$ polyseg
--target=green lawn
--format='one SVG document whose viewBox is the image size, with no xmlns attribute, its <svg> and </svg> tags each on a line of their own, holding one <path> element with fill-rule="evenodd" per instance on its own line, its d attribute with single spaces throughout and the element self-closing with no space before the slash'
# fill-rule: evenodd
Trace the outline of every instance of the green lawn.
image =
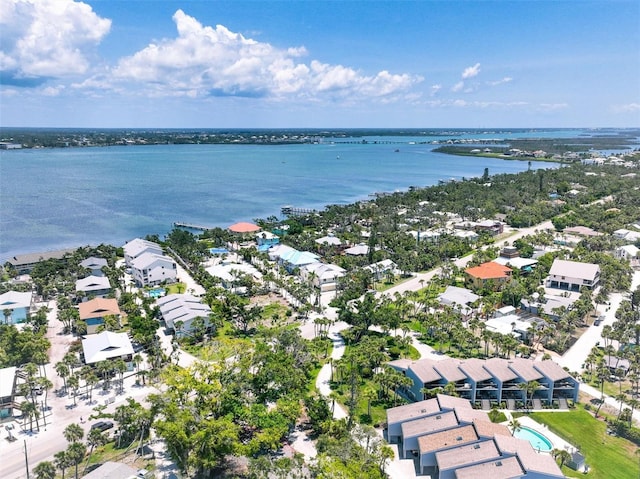
<svg viewBox="0 0 640 479">
<path fill-rule="evenodd" d="M 550 429 L 573 445 L 579 447 L 591 469 L 588 474 L 577 473 L 564 467 L 562 472 L 571 477 L 586 477 L 594 479 L 607 479 L 615 477 L 617 479 L 637 479 L 639 471 L 638 462 L 635 456 L 636 446 L 628 440 L 608 435 L 606 431 L 606 423 L 595 419 L 581 407 L 571 412 L 555 413 L 531 413 L 530 418 L 547 425 Z"/>
</svg>

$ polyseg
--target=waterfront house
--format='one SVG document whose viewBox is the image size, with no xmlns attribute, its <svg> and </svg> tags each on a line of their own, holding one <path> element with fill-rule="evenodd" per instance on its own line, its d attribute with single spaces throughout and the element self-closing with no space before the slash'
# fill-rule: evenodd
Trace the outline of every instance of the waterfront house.
<svg viewBox="0 0 640 479">
<path fill-rule="evenodd" d="M 92 334 L 96 333 L 98 328 L 105 323 L 105 316 L 114 316 L 119 322 L 123 315 L 119 307 L 116 299 L 111 299 L 97 298 L 79 304 L 78 307 L 80 320 L 86 323 L 87 334 Z"/>
<path fill-rule="evenodd" d="M 33 295 L 31 292 L 25 292 L 9 291 L 0 295 L 0 313 L 2 313 L 0 320 L 6 324 L 16 324 L 25 322 L 32 307 Z"/>
<path fill-rule="evenodd" d="M 512 271 L 511 269 L 496 262 L 491 261 L 482 264 L 478 266 L 469 268 L 465 270 L 468 281 L 474 287 L 478 289 L 497 289 L 511 279 Z"/>
<path fill-rule="evenodd" d="M 132 359 L 134 352 L 132 344 L 127 333 L 117 333 L 109 331 L 105 331 L 99 334 L 89 336 L 82 340 L 83 358 L 85 364 L 90 365 L 106 360 L 110 360 L 123 359 L 127 364 L 130 371 L 132 368 Z"/>
<path fill-rule="evenodd" d="M 131 266 L 134 260 L 146 253 L 152 253 L 158 255 L 163 255 L 162 247 L 156 243 L 137 238 L 123 245 L 124 255 L 127 266 Z"/>
<path fill-rule="evenodd" d="M 130 264 L 131 270 L 131 275 L 135 283 L 138 287 L 153 286 L 166 282 L 175 282 L 177 278 L 177 267 L 175 261 L 170 257 L 155 253 L 150 252 L 146 252 L 133 259 Z"/>
<path fill-rule="evenodd" d="M 582 287 L 593 289 L 598 285 L 600 277 L 600 267 L 596 264 L 586 263 L 557 259 L 555 259 L 549 272 L 549 275 L 545 283 L 547 287 L 571 291 L 579 292 Z"/>
<path fill-rule="evenodd" d="M 89 275 L 94 276 L 105 276 L 103 269 L 108 266 L 107 260 L 102 258 L 93 257 L 89 257 L 80 263 L 81 267 L 90 271 Z"/>
<path fill-rule="evenodd" d="M 79 299 L 85 301 L 90 297 L 104 298 L 111 293 L 111 287 L 109 279 L 105 276 L 93 276 L 93 275 L 76 281 L 75 289 L 76 293 L 84 293 L 83 297 Z"/>
<path fill-rule="evenodd" d="M 74 249 L 65 249 L 46 252 L 22 254 L 14 256 L 7 261 L 8 264 L 15 269 L 18 274 L 29 274 L 35 265 L 41 261 L 52 259 L 63 259 L 66 255 L 71 254 L 77 250 Z"/>
<path fill-rule="evenodd" d="M 192 333 L 193 328 L 192 324 L 194 319 L 199 317 L 204 320 L 205 329 L 210 329 L 210 322 L 209 317 L 212 312 L 209 306 L 201 302 L 200 299 L 188 294 L 172 294 L 161 298 L 155 302 L 158 307 L 162 318 L 165 322 L 167 329 L 174 331 L 177 338 Z"/>
</svg>

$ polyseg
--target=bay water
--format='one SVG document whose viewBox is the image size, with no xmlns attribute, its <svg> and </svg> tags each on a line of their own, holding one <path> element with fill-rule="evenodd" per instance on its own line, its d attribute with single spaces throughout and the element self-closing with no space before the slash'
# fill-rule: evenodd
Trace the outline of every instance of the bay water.
<svg viewBox="0 0 640 479">
<path fill-rule="evenodd" d="M 486 158 L 453 156 L 432 152 L 436 145 L 421 143 L 426 139 L 399 136 L 361 139 L 325 139 L 317 144 L 257 145 L 153 145 L 0 151 L 0 260 L 4 261 L 16 254 L 103 243 L 119 245 L 135 237 L 150 234 L 165 235 L 179 221 L 209 226 L 225 227 L 238 221 L 251 221 L 273 215 L 281 217 L 280 208 L 285 205 L 321 209 L 328 204 L 345 204 L 368 198 L 373 192 L 386 192 L 433 185 L 442 180 L 480 177 L 486 167 L 491 174 L 525 171 L 529 162 Z M 552 168 L 557 164 L 532 161 L 531 168 Z M 504 138 L 505 134 L 488 133 L 483 135 L 487 138 Z M 546 135 L 550 132 L 533 132 L 530 136 Z M 564 136 L 576 133 L 563 131 Z M 481 133 L 470 138 L 482 138 Z"/>
</svg>

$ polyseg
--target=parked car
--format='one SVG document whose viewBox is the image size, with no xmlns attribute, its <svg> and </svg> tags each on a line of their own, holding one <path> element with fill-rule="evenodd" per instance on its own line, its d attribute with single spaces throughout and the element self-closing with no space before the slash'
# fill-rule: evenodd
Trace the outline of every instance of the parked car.
<svg viewBox="0 0 640 479">
<path fill-rule="evenodd" d="M 98 421 L 91 426 L 91 429 L 97 429 L 101 431 L 105 431 L 109 429 L 113 428 L 114 424 L 110 421 Z"/>
</svg>

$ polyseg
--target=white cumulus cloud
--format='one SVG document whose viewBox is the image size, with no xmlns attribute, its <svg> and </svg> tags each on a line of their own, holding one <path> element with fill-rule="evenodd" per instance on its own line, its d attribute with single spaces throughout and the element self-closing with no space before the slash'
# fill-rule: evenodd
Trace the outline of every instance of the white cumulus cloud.
<svg viewBox="0 0 640 479">
<path fill-rule="evenodd" d="M 628 103 L 614 108 L 615 111 L 622 112 L 633 112 L 640 111 L 640 103 Z"/>
<path fill-rule="evenodd" d="M 465 69 L 462 74 L 462 79 L 465 79 L 472 78 L 478 75 L 480 71 L 480 63 L 476 63 L 475 65 L 465 68 Z"/>
<path fill-rule="evenodd" d="M 431 86 L 430 95 L 430 96 L 434 96 L 442 89 L 442 85 L 440 84 L 435 84 Z"/>
<path fill-rule="evenodd" d="M 99 43 L 110 30 L 111 21 L 98 16 L 88 4 L 71 0 L 0 0 L 0 29 L 2 33 L 2 43 L 0 49 L 0 69 L 3 83 L 9 83 L 29 85 L 24 79 L 35 80 L 50 77 L 60 77 L 85 73 L 88 69 L 87 49 Z"/>
<path fill-rule="evenodd" d="M 178 34 L 176 38 L 164 39 L 120 60 L 112 72 L 116 81 L 133 81 L 145 85 L 146 93 L 158 95 L 182 95 L 186 94 L 200 96 L 214 95 L 280 98 L 285 96 L 289 97 L 310 98 L 322 96 L 335 97 L 355 96 L 372 97 L 387 97 L 408 89 L 423 78 L 406 74 L 393 74 L 383 70 L 374 75 L 366 75 L 348 66 L 326 64 L 314 59 L 306 63 L 297 60 L 309 54 L 303 46 L 280 49 L 269 44 L 248 38 L 221 25 L 214 27 L 202 25 L 198 20 L 179 10 L 173 15 Z"/>
<path fill-rule="evenodd" d="M 510 77 L 503 77 L 502 79 L 494 81 L 492 81 L 486 82 L 491 86 L 496 86 L 501 84 L 510 83 L 513 79 Z"/>
<path fill-rule="evenodd" d="M 457 92 L 461 91 L 464 87 L 465 86 L 464 81 L 460 81 L 454 85 L 451 89 L 452 92 Z"/>
</svg>

